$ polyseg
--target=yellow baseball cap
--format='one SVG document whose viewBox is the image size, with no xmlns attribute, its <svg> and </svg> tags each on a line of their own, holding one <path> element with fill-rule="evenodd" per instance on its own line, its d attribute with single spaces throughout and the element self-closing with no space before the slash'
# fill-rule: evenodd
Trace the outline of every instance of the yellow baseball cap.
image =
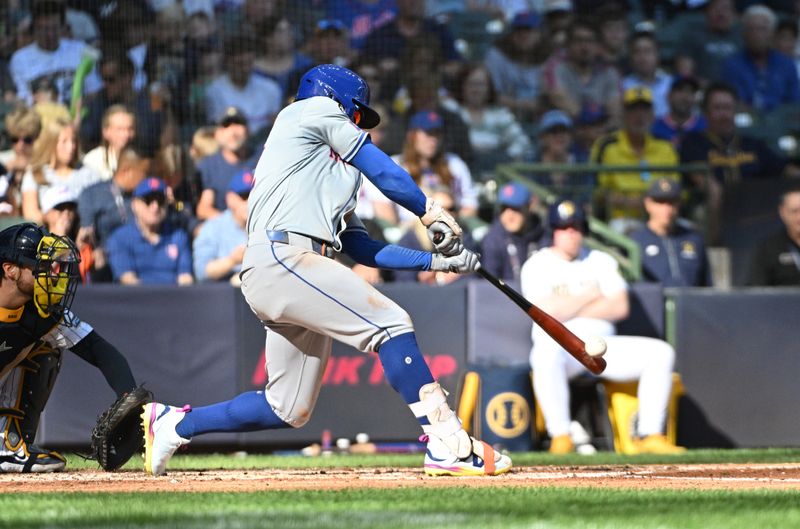
<svg viewBox="0 0 800 529">
<path fill-rule="evenodd" d="M 642 86 L 635 87 L 632 87 L 625 90 L 623 96 L 623 104 L 626 106 L 630 106 L 638 104 L 645 104 L 653 106 L 653 99 L 652 92 L 649 88 Z"/>
</svg>

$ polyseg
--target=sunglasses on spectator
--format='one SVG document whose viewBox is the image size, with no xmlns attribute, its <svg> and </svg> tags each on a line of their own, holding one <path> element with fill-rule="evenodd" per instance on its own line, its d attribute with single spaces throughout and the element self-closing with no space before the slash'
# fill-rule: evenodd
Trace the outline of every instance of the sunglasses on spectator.
<svg viewBox="0 0 800 529">
<path fill-rule="evenodd" d="M 36 138 L 33 136 L 15 136 L 11 135 L 13 136 L 9 136 L 9 141 L 10 139 L 11 144 L 15 144 L 19 142 L 20 140 L 24 142 L 25 144 L 29 145 L 33 144 Z"/>
<path fill-rule="evenodd" d="M 160 208 L 166 205 L 166 196 L 161 193 L 152 193 L 141 198 L 147 206 L 152 205 L 155 201 Z"/>
</svg>

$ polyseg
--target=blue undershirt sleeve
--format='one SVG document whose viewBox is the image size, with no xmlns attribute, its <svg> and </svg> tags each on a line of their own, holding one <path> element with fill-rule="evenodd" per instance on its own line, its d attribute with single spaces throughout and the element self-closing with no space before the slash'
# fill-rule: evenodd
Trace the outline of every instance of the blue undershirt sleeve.
<svg viewBox="0 0 800 529">
<path fill-rule="evenodd" d="M 365 230 L 346 230 L 340 236 L 343 251 L 357 262 L 364 265 L 383 269 L 412 270 L 425 271 L 430 269 L 431 263 L 431 252 L 419 251 L 371 239 Z"/>
<path fill-rule="evenodd" d="M 349 163 L 361 171 L 386 197 L 418 216 L 424 215 L 426 211 L 426 197 L 407 172 L 376 146 L 368 141 L 359 150 Z"/>
</svg>

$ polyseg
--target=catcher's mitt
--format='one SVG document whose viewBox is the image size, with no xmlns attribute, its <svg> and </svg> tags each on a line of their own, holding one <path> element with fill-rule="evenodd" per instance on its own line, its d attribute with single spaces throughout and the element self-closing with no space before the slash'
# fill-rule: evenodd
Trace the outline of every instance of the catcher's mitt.
<svg viewBox="0 0 800 529">
<path fill-rule="evenodd" d="M 99 416 L 95 427 L 92 432 L 91 446 L 93 454 L 103 469 L 107 471 L 113 471 L 121 467 L 136 453 L 141 451 L 144 443 L 144 434 L 141 421 L 141 415 L 145 404 L 153 401 L 153 393 L 141 386 L 139 386 L 118 398 L 111 407 Z"/>
</svg>

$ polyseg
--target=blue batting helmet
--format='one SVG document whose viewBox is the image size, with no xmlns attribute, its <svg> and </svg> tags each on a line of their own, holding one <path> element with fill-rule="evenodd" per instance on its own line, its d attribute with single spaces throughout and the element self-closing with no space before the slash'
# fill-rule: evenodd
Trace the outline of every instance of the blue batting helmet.
<svg viewBox="0 0 800 529">
<path fill-rule="evenodd" d="M 585 212 L 582 206 L 569 199 L 563 199 L 557 201 L 550 206 L 548 212 L 548 223 L 551 230 L 568 228 L 572 227 L 586 233 L 588 230 L 588 223 Z"/>
<path fill-rule="evenodd" d="M 362 128 L 369 129 L 379 125 L 380 117 L 376 111 L 369 107 L 370 93 L 368 85 L 362 78 L 352 71 L 346 68 L 331 64 L 324 64 L 315 67 L 306 72 L 301 79 L 296 96 L 297 101 L 315 96 L 322 96 L 331 98 L 340 104 L 350 119 Z"/>
</svg>

